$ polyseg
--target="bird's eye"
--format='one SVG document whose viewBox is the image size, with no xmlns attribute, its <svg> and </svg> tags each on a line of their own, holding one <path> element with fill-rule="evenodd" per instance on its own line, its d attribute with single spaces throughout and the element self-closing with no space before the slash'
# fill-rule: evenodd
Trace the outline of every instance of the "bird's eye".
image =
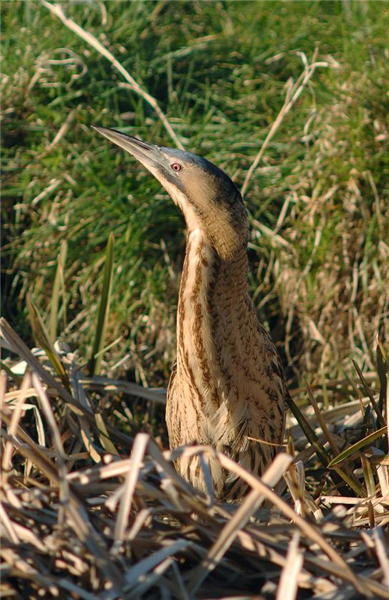
<svg viewBox="0 0 389 600">
<path fill-rule="evenodd" d="M 181 165 L 177 163 L 173 163 L 171 166 L 172 169 L 177 172 L 181 171 L 182 167 Z"/>
</svg>

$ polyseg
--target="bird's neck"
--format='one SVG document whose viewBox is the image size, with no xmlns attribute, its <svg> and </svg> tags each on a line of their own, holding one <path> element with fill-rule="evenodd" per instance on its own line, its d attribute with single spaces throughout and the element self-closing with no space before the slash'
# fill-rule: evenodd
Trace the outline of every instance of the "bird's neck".
<svg viewBox="0 0 389 600">
<path fill-rule="evenodd" d="M 181 374 L 192 380 L 194 386 L 199 393 L 214 396 L 218 394 L 215 386 L 222 376 L 223 365 L 233 359 L 233 353 L 239 353 L 246 343 L 244 330 L 239 331 L 239 313 L 250 314 L 251 301 L 248 292 L 248 267 L 247 250 L 245 245 L 228 261 L 221 259 L 200 229 L 195 229 L 188 233 L 186 254 L 180 289 L 177 319 L 177 375 Z"/>
</svg>

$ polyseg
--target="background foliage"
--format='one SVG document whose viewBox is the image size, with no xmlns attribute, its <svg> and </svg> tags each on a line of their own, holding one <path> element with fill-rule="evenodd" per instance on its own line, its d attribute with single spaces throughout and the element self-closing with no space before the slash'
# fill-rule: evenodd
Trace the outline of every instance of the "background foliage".
<svg viewBox="0 0 389 600">
<path fill-rule="evenodd" d="M 389 7 L 384 3 L 336 2 L 131 2 L 62 3 L 65 13 L 104 44 L 144 89 L 157 99 L 186 148 L 219 164 L 240 185 L 282 106 L 291 80 L 296 80 L 303 69 L 302 53 L 310 60 L 314 52 L 330 66 L 318 70 L 270 144 L 249 185 L 245 198 L 253 220 L 250 250 L 252 291 L 261 317 L 277 339 L 295 383 L 302 375 L 317 383 L 324 377 L 339 377 L 352 370 L 351 356 L 366 370 L 372 370 L 375 334 L 388 332 L 389 245 L 388 154 L 389 97 L 387 92 Z M 125 374 L 145 384 L 165 384 L 175 352 L 174 312 L 185 243 L 183 217 L 149 174 L 90 129 L 93 124 L 115 127 L 161 145 L 173 144 L 153 109 L 128 87 L 105 59 L 67 28 L 38 1 L 2 3 L 3 23 L 2 91 L 4 260 L 3 311 L 25 339 L 31 334 L 26 319 L 25 296 L 28 291 L 44 315 L 49 310 L 60 251 L 68 244 L 59 314 L 62 336 L 89 360 L 95 334 L 105 250 L 110 231 L 115 235 L 114 273 L 107 345 L 112 343 L 102 367 L 112 376 Z"/>
</svg>

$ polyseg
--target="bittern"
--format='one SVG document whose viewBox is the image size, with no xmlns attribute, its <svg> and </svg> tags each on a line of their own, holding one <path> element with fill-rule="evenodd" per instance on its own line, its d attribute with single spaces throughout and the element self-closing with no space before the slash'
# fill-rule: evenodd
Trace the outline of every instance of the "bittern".
<svg viewBox="0 0 389 600">
<path fill-rule="evenodd" d="M 171 449 L 193 443 L 209 445 L 231 457 L 248 470 L 259 476 L 272 460 L 283 437 L 287 391 L 281 362 L 274 343 L 258 320 L 255 308 L 249 294 L 247 245 L 249 232 L 247 213 L 240 193 L 234 183 L 223 171 L 207 160 L 191 153 L 150 144 L 112 129 L 96 127 L 97 131 L 132 155 L 155 176 L 184 214 L 187 227 L 186 255 L 180 285 L 177 316 L 177 359 L 171 375 L 167 394 L 166 419 Z M 215 453 L 208 462 L 216 498 L 226 501 L 236 501 L 247 492 L 247 486 L 237 475 L 222 468 Z M 198 489 L 206 491 L 204 472 L 199 457 L 184 453 L 176 462 L 176 469 Z"/>
</svg>

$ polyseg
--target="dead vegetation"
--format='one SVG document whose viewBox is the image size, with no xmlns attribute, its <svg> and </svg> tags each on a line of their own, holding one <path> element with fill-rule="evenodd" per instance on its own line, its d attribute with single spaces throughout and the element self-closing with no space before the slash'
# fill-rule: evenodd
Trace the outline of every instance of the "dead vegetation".
<svg viewBox="0 0 389 600">
<path fill-rule="evenodd" d="M 165 399 L 160 390 L 146 390 L 138 386 L 87 375 L 79 370 L 72 354 L 62 346 L 52 346 L 51 362 L 43 350 L 30 351 L 5 320 L 1 322 L 1 341 L 12 357 L 4 361 L 0 381 L 3 450 L 1 488 L 2 554 L 2 597 L 111 599 L 120 598 L 230 598 L 275 597 L 279 600 L 310 597 L 331 598 L 389 598 L 389 566 L 387 534 L 389 519 L 389 469 L 387 453 L 386 361 L 381 353 L 378 373 L 348 381 L 328 382 L 328 388 L 356 395 L 356 400 L 324 410 L 320 391 L 309 391 L 312 406 L 301 415 L 298 406 L 302 391 L 294 390 L 293 410 L 299 421 L 290 415 L 286 452 L 281 452 L 260 480 L 218 452 L 223 468 L 235 471 L 250 483 L 251 491 L 239 506 L 214 504 L 211 479 L 207 496 L 196 491 L 174 471 L 172 452 L 161 449 L 147 431 L 136 433 L 129 417 L 134 396 L 143 399 L 145 414 Z M 200 454 L 207 473 L 207 457 L 214 449 L 193 445 L 174 452 Z M 110 401 L 116 408 L 108 415 L 104 408 Z"/>
</svg>

